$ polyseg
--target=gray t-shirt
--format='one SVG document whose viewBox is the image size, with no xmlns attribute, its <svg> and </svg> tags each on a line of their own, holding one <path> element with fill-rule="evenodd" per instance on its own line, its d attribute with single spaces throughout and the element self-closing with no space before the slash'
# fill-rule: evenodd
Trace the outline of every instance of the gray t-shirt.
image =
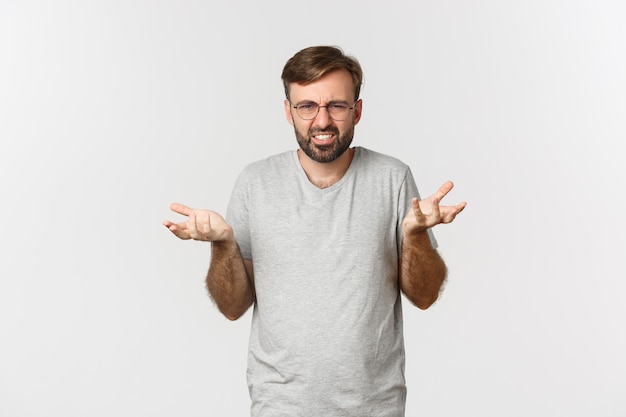
<svg viewBox="0 0 626 417">
<path fill-rule="evenodd" d="M 348 416 L 361 417 L 404 417 L 406 391 L 404 373 L 404 350 L 401 299 L 398 283 L 398 272 L 402 238 L 401 223 L 418 192 L 409 167 L 397 159 L 357 146 L 349 169 L 340 181 L 328 188 L 320 189 L 310 183 L 298 160 L 296 151 L 285 152 L 248 165 L 237 179 L 228 208 L 227 220 L 234 230 L 243 258 L 253 260 L 256 294 L 249 345 L 248 366 L 248 384 L 252 401 L 251 412 L 252 417 Z"/>
</svg>

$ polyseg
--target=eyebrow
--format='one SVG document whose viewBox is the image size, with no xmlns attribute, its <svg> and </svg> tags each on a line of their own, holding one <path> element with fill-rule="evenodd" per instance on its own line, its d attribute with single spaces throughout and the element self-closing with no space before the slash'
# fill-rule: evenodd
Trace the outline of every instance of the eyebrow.
<svg viewBox="0 0 626 417">
<path fill-rule="evenodd" d="M 349 106 L 350 106 L 350 103 L 348 101 L 344 100 L 332 100 L 328 102 L 327 101 L 327 105 L 334 104 L 345 104 Z M 312 100 L 302 100 L 293 104 L 296 105 L 305 104 L 310 103 L 319 105 L 321 104 L 317 102 Z"/>
</svg>

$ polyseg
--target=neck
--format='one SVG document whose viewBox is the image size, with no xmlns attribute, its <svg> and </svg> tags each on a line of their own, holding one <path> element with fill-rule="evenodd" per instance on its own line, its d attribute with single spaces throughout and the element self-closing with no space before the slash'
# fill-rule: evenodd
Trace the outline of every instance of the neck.
<svg viewBox="0 0 626 417">
<path fill-rule="evenodd" d="M 354 155 L 354 148 L 350 148 L 334 161 L 321 163 L 311 159 L 299 149 L 298 152 L 298 159 L 306 174 L 310 182 L 319 188 L 326 188 L 333 185 L 343 178 L 349 167 Z"/>
</svg>

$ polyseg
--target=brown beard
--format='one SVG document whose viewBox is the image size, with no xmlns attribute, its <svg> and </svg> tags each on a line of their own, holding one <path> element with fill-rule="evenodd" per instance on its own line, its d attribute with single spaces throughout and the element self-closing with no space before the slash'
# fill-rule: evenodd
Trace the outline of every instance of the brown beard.
<svg viewBox="0 0 626 417">
<path fill-rule="evenodd" d="M 308 157 L 317 162 L 326 163 L 334 161 L 342 155 L 351 145 L 354 133 L 354 125 L 343 135 L 340 135 L 339 130 L 334 126 L 329 126 L 323 129 L 318 128 L 309 130 L 306 137 L 300 134 L 294 125 L 295 135 L 299 146 Z M 319 132 L 331 132 L 338 138 L 331 145 L 317 145 L 312 141 L 312 137 Z"/>
</svg>

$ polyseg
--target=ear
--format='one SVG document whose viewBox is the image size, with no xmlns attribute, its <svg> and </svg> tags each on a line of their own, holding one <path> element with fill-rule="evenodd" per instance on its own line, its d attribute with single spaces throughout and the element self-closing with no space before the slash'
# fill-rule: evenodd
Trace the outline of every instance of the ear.
<svg viewBox="0 0 626 417">
<path fill-rule="evenodd" d="M 294 124 L 292 112 L 291 113 L 292 108 L 291 104 L 288 99 L 284 101 L 285 114 L 288 122 L 293 126 Z"/>
<path fill-rule="evenodd" d="M 358 124 L 358 123 L 360 120 L 362 113 L 362 99 L 359 99 L 355 105 L 354 114 L 354 125 Z"/>
</svg>

